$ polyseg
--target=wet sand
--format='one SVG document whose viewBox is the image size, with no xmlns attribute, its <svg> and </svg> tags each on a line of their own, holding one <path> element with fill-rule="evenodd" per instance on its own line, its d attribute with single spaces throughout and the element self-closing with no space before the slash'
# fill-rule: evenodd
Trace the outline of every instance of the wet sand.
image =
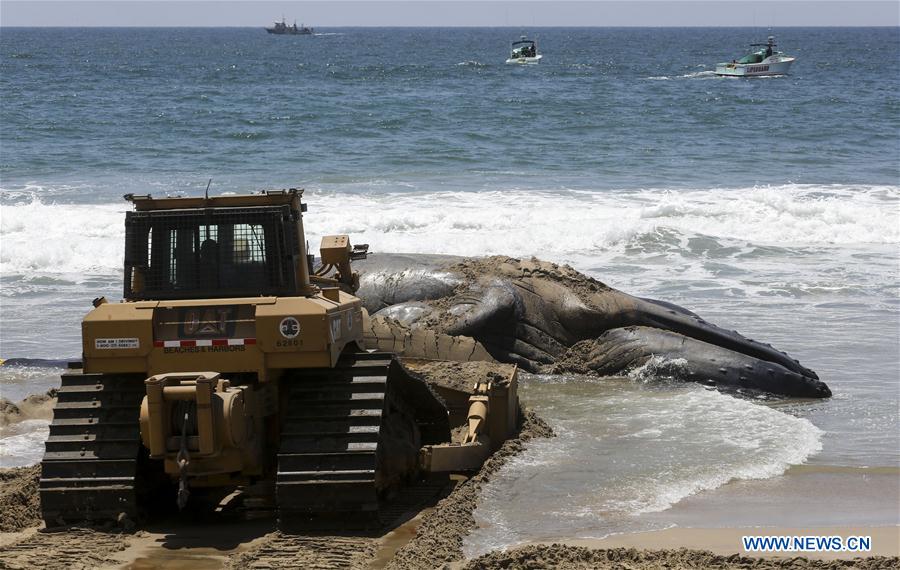
<svg viewBox="0 0 900 570">
<path fill-rule="evenodd" d="M 671 526 L 713 528 L 744 527 L 845 527 L 888 527 L 900 525 L 900 467 L 851 467 L 808 464 L 793 466 L 781 475 L 765 479 L 735 480 L 715 489 L 685 498 L 666 511 L 641 515 L 651 528 L 659 529 Z"/>
<path fill-rule="evenodd" d="M 601 538 L 559 539 L 517 547 L 502 555 L 496 552 L 457 567 L 484 570 L 499 568 L 607 568 L 627 566 L 654 568 L 884 568 L 900 568 L 900 469 L 880 467 L 849 467 L 814 465 L 798 465 L 779 476 L 766 479 L 733 481 L 716 489 L 688 497 L 665 511 L 641 515 L 642 520 L 662 530 L 618 534 Z M 742 536 L 871 536 L 872 550 L 867 552 L 748 552 L 743 549 Z M 809 489 L 817 489 L 816 495 L 809 494 Z"/>
<path fill-rule="evenodd" d="M 482 561 L 464 566 L 472 569 L 565 567 L 604 568 L 615 567 L 615 562 L 595 553 L 629 548 L 632 554 L 616 554 L 640 567 L 715 568 L 847 568 L 899 568 L 900 561 L 900 469 L 880 467 L 851 467 L 816 465 L 799 465 L 776 477 L 758 480 L 736 480 L 715 489 L 685 498 L 665 511 L 640 515 L 644 522 L 661 530 L 617 534 L 603 538 L 553 539 L 511 549 L 505 556 L 482 557 Z M 871 536 L 873 550 L 866 552 L 824 552 L 782 553 L 748 552 L 743 549 L 742 536 Z M 652 553 L 654 558 L 640 560 L 636 557 Z"/>
<path fill-rule="evenodd" d="M 743 549 L 742 536 L 839 536 L 845 539 L 849 537 L 870 536 L 872 540 L 872 550 L 867 552 L 803 552 L 802 557 L 817 560 L 830 560 L 900 555 L 900 526 L 885 527 L 768 527 L 722 528 L 674 528 L 656 531 L 615 535 L 602 539 L 565 540 L 562 544 L 598 549 L 623 548 L 674 549 L 682 548 L 706 550 L 726 557 L 734 554 L 764 558 L 792 558 L 799 553 L 784 553 L 748 552 Z"/>
</svg>

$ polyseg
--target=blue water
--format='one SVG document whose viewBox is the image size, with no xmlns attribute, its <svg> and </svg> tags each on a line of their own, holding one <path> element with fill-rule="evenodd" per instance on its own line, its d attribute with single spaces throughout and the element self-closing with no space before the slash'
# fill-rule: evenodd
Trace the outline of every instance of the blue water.
<svg viewBox="0 0 900 570">
<path fill-rule="evenodd" d="M 570 536 L 590 521 L 592 532 L 618 532 L 655 525 L 647 517 L 690 496 L 728 492 L 728 480 L 775 482 L 788 467 L 808 462 L 813 468 L 900 469 L 900 73 L 900 29 L 774 29 L 781 50 L 798 58 L 788 76 L 750 79 L 716 78 L 715 63 L 730 60 L 770 33 L 764 29 L 532 29 L 545 59 L 537 66 L 504 66 L 510 42 L 521 33 L 511 29 L 331 29 L 312 37 L 276 37 L 257 29 L 5 29 L 0 30 L 0 357 L 68 359 L 80 354 L 79 322 L 96 296 L 121 297 L 124 192 L 199 195 L 212 177 L 211 194 L 296 186 L 306 188 L 306 229 L 313 248 L 322 234 L 345 233 L 379 251 L 532 256 L 564 262 L 627 292 L 677 302 L 713 321 L 784 349 L 820 374 L 836 395 L 825 402 L 745 401 L 691 386 L 657 387 L 649 370 L 623 381 L 560 377 L 523 379 L 522 394 L 562 435 L 552 443 L 535 446 L 503 474 L 479 520 L 495 523 L 472 549 L 532 538 Z M 37 462 L 47 423 L 35 420 L 0 433 L 0 465 Z M 59 369 L 0 367 L 0 395 L 14 400 L 56 385 Z M 528 510 L 540 528 L 511 527 L 510 505 Z M 846 524 L 867 524 L 869 509 L 846 513 Z M 900 497 L 900 478 L 877 496 Z M 796 504 L 819 500 L 823 491 L 811 489 Z"/>
<path fill-rule="evenodd" d="M 416 188 L 481 189 L 515 184 L 522 187 L 606 188 L 720 186 L 793 183 L 896 183 L 900 77 L 893 69 L 900 56 L 899 29 L 775 29 L 781 50 L 798 57 L 789 77 L 751 80 L 720 79 L 710 74 L 716 63 L 740 56 L 751 41 L 764 41 L 765 29 L 531 29 L 545 56 L 542 64 L 525 68 L 502 64 L 516 29 L 334 29 L 313 37 L 273 37 L 256 29 L 4 29 L 0 38 L 3 142 L 1 173 L 6 187 L 37 180 L 89 182 L 114 195 L 124 187 L 201 188 L 210 176 L 222 188 L 287 184 L 345 185 L 379 179 Z"/>
</svg>

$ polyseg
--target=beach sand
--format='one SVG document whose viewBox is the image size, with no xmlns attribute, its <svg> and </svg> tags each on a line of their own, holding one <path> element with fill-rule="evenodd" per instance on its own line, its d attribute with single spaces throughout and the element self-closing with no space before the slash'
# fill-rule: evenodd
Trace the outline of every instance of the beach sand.
<svg viewBox="0 0 900 570">
<path fill-rule="evenodd" d="M 737 554 L 719 555 L 707 550 L 676 549 L 662 550 L 627 548 L 593 549 L 579 546 L 559 544 L 526 545 L 509 551 L 493 552 L 463 564 L 450 566 L 451 570 L 525 570 L 546 569 L 587 570 L 625 570 L 638 569 L 647 570 L 698 569 L 757 570 L 800 569 L 835 570 L 852 568 L 859 570 L 885 570 L 897 568 L 898 559 L 878 556 L 848 560 L 820 560 L 798 557 L 781 557 L 765 558 L 741 556 Z"/>
<path fill-rule="evenodd" d="M 711 551 L 716 554 L 727 556 L 735 554 L 764 558 L 792 558 L 796 556 L 819 560 L 832 560 L 876 556 L 900 556 L 900 526 L 880 527 L 863 527 L 765 527 L 723 528 L 672 528 L 663 530 L 615 535 L 602 539 L 585 539 L 557 541 L 563 544 L 594 549 L 627 548 L 654 549 L 675 549 L 682 548 Z M 872 550 L 867 552 L 819 552 L 785 553 L 749 552 L 744 550 L 741 539 L 745 536 L 833 536 L 850 537 L 871 536 Z"/>
<path fill-rule="evenodd" d="M 884 569 L 900 567 L 899 548 L 900 526 L 822 527 L 671 528 L 665 530 L 617 535 L 602 539 L 561 540 L 554 544 L 532 544 L 467 561 L 462 558 L 461 544 L 469 529 L 480 480 L 491 477 L 489 470 L 470 479 L 458 481 L 452 493 L 442 501 L 386 534 L 337 533 L 285 535 L 275 531 L 273 520 L 242 521 L 230 520 L 196 524 L 192 521 L 169 521 L 127 534 L 115 530 L 67 529 L 57 532 L 42 531 L 33 521 L 17 531 L 0 533 L 0 568 L 10 569 L 39 567 L 71 570 L 85 568 L 169 569 L 268 568 L 439 568 L 485 570 L 496 568 L 750 568 L 843 568 Z M 747 556 L 740 546 L 743 535 L 780 535 L 872 536 L 872 552 L 863 553 L 815 553 Z M 1 491 L 15 484 L 17 501 L 26 496 L 28 507 L 36 504 L 37 491 L 33 468 L 5 471 Z"/>
</svg>

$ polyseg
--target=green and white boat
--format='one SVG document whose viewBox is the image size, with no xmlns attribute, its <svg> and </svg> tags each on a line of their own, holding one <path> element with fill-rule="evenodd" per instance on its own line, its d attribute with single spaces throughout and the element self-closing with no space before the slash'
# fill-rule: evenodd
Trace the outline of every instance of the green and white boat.
<svg viewBox="0 0 900 570">
<path fill-rule="evenodd" d="M 785 75 L 796 58 L 788 56 L 783 53 L 774 49 L 776 45 L 774 36 L 768 36 L 767 43 L 763 44 L 750 44 L 752 48 L 757 47 L 761 48 L 746 55 L 739 60 L 734 60 L 728 63 L 717 63 L 715 74 L 722 76 L 733 76 L 740 77 Z"/>
</svg>

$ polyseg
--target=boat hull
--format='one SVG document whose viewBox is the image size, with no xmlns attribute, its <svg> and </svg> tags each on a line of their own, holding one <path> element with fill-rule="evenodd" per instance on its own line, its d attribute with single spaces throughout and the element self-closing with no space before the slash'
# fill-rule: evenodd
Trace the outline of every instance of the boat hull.
<svg viewBox="0 0 900 570">
<path fill-rule="evenodd" d="M 715 72 L 719 76 L 747 77 L 762 76 L 783 75 L 787 74 L 795 58 L 789 57 L 771 57 L 759 63 L 746 64 L 734 63 L 718 63 Z"/>
<path fill-rule="evenodd" d="M 542 55 L 537 55 L 533 57 L 528 57 L 510 58 L 506 60 L 505 64 L 517 64 L 521 65 L 528 64 L 536 64 L 540 62 Z"/>
</svg>

